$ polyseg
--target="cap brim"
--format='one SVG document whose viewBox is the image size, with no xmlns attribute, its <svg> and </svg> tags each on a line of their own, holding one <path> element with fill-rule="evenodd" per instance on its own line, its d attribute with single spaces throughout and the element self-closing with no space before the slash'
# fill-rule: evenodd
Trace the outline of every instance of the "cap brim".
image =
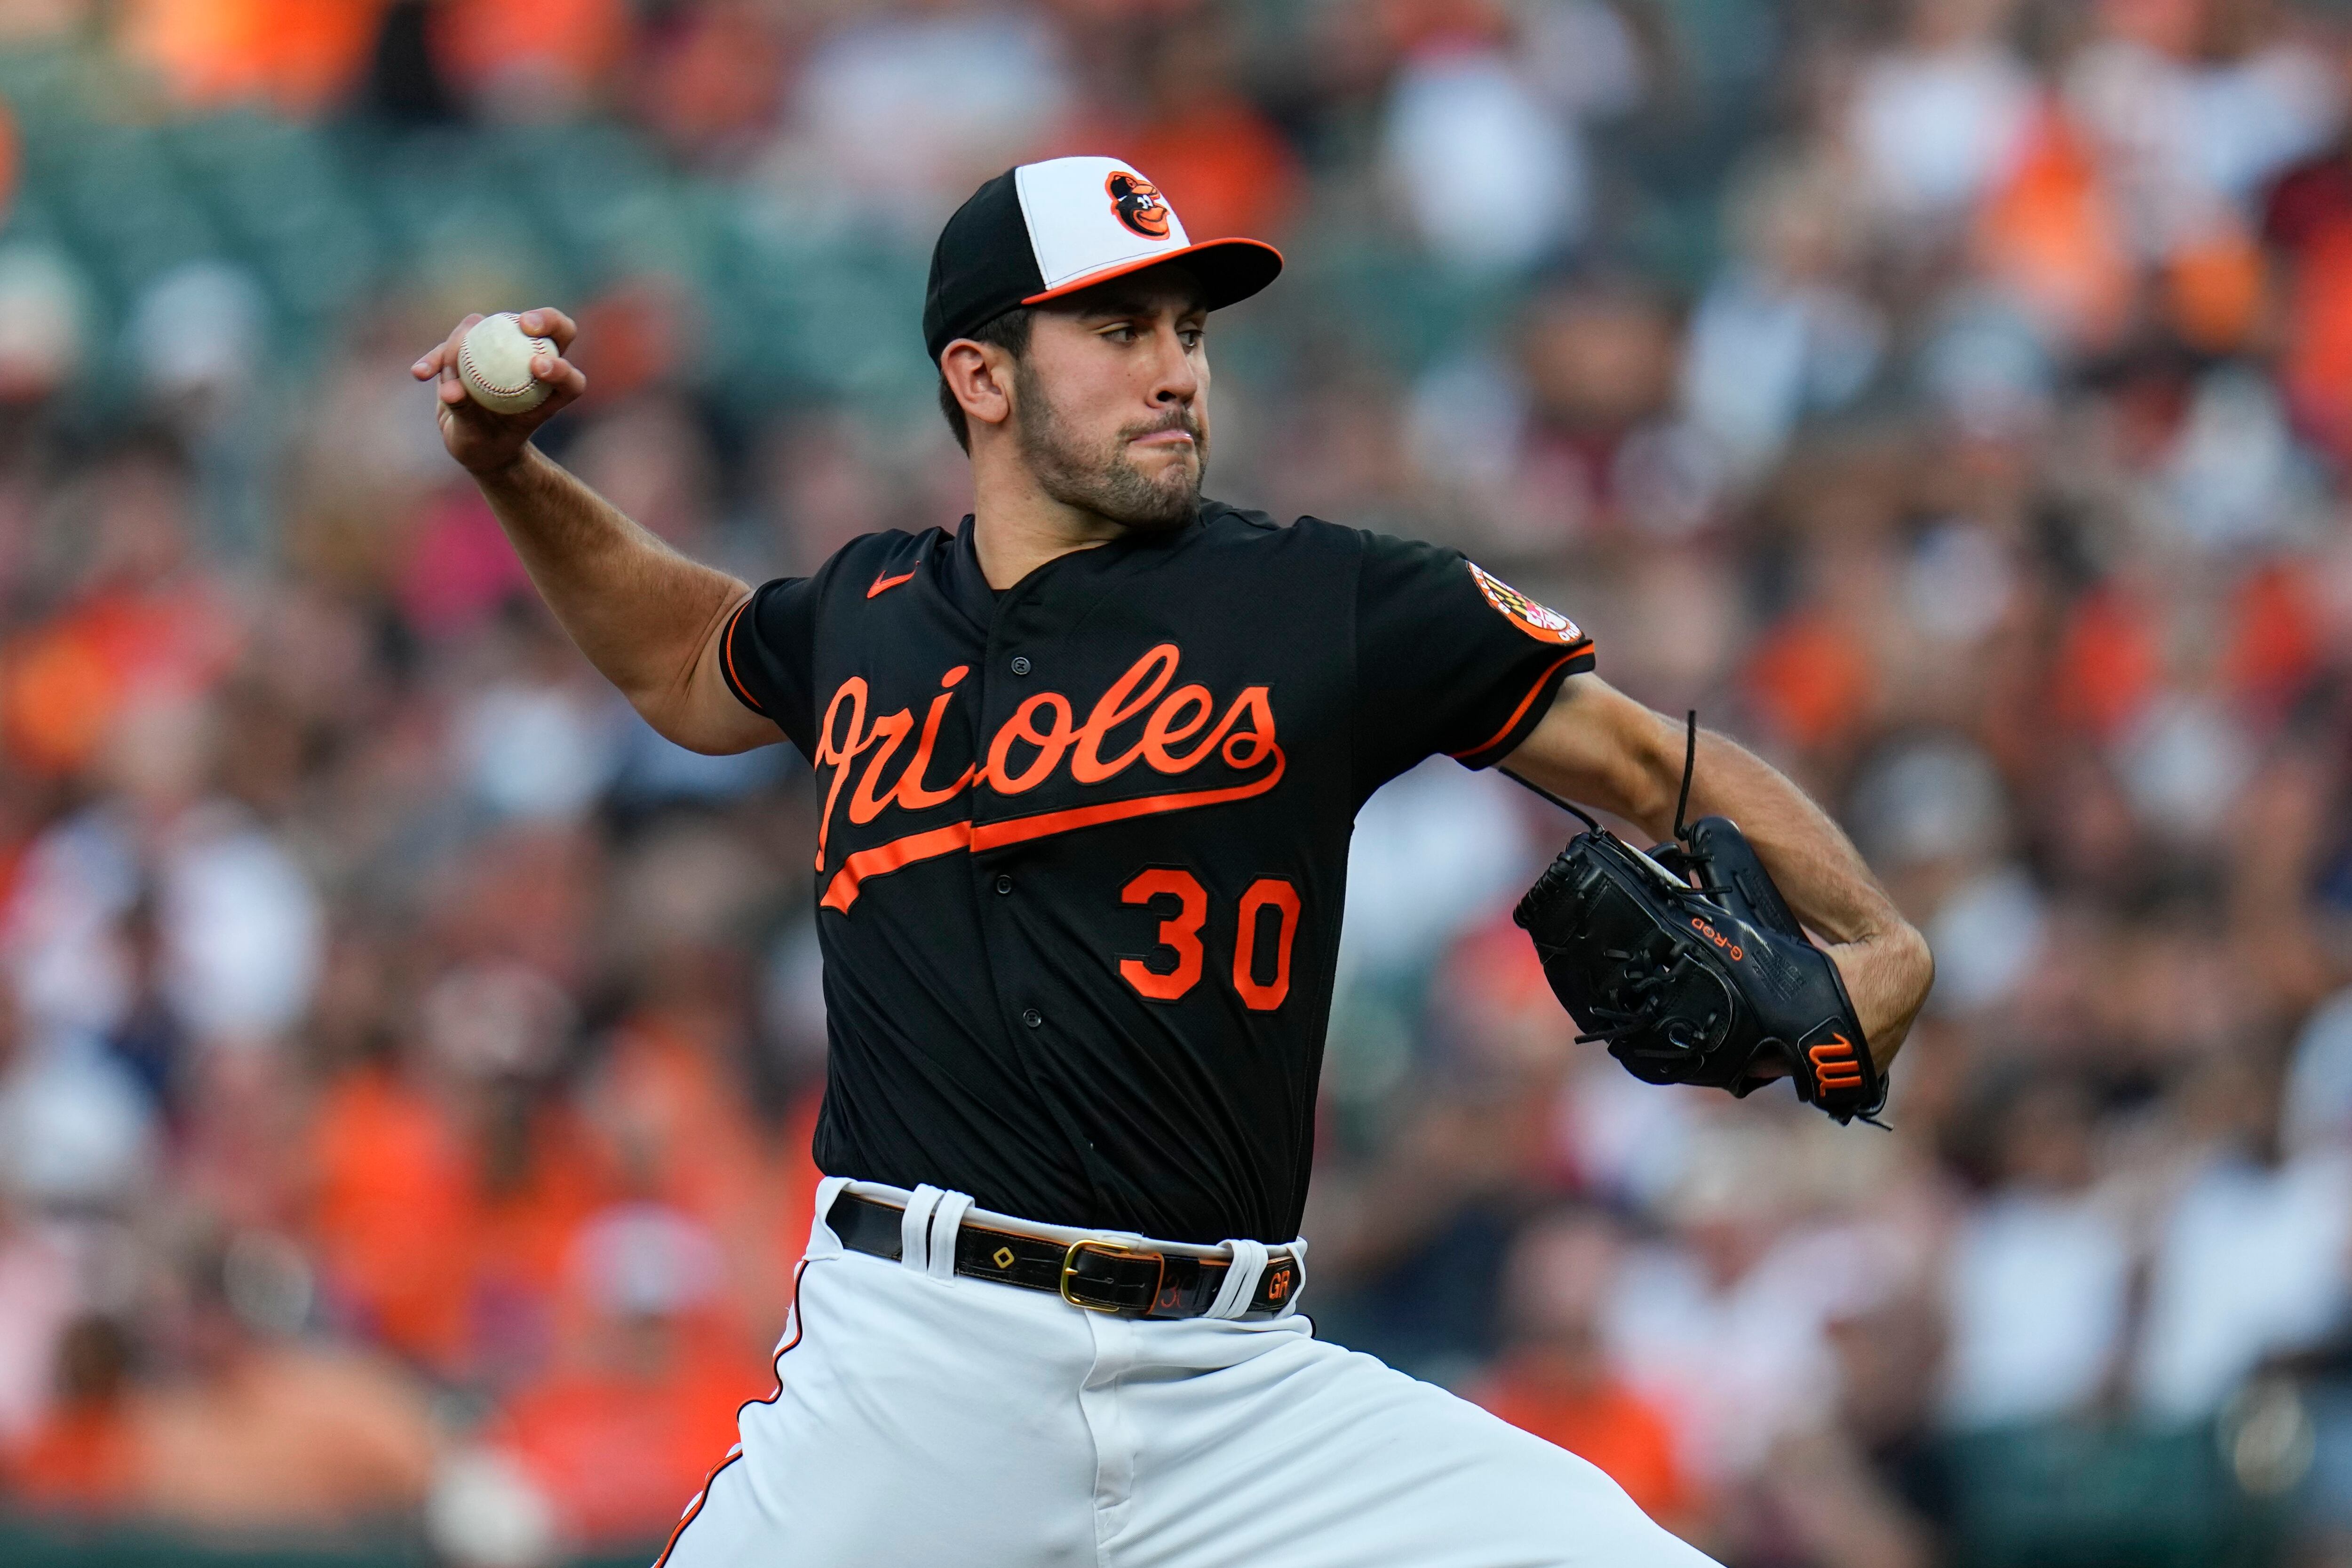
<svg viewBox="0 0 2352 1568">
<path fill-rule="evenodd" d="M 1218 309 L 1249 298 L 1270 284 L 1284 267 L 1284 257 L 1273 246 L 1254 239 L 1229 237 L 1190 244 L 1180 248 L 1107 267 L 1071 279 L 1059 286 L 1025 298 L 1021 303 L 1032 306 L 1068 297 L 1111 280 L 1176 263 L 1186 264 L 1205 290 L 1207 309 Z"/>
</svg>

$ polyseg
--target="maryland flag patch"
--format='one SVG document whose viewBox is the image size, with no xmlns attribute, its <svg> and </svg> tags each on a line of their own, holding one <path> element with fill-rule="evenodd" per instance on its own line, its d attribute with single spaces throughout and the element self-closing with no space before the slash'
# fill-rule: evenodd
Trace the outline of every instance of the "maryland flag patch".
<svg viewBox="0 0 2352 1568">
<path fill-rule="evenodd" d="M 1465 561 L 1471 575 L 1490 605 L 1520 630 L 1540 642 L 1576 644 L 1587 640 L 1578 625 L 1564 615 L 1532 600 L 1473 562 Z"/>
</svg>

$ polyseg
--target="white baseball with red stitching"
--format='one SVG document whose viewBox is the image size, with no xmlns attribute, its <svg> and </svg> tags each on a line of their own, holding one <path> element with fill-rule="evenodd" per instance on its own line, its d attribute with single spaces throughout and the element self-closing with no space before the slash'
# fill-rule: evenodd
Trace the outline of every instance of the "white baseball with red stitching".
<svg viewBox="0 0 2352 1568">
<path fill-rule="evenodd" d="M 556 355 L 556 347 L 548 338 L 530 336 L 521 329 L 516 313 L 503 312 L 488 316 L 470 329 L 461 342 L 457 369 L 460 381 L 475 402 L 494 412 L 511 414 L 526 412 L 546 400 L 550 385 L 534 378 L 530 366 L 536 354 Z"/>
</svg>

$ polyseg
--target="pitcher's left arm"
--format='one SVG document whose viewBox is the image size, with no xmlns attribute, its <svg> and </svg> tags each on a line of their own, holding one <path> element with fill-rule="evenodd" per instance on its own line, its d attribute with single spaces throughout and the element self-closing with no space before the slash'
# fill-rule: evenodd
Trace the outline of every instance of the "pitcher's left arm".
<svg viewBox="0 0 2352 1568">
<path fill-rule="evenodd" d="M 1933 961 L 1923 936 L 1901 915 L 1843 831 L 1790 779 L 1727 737 L 1700 731 L 1686 817 L 1725 816 L 1738 823 L 1798 919 L 1818 936 L 1839 970 L 1882 1075 L 1897 1052 L 1933 983 Z M 1497 766 L 1551 793 L 1623 818 L 1656 841 L 1671 836 L 1684 770 L 1686 727 L 1632 699 L 1590 673 L 1568 676 L 1538 727 Z"/>
</svg>

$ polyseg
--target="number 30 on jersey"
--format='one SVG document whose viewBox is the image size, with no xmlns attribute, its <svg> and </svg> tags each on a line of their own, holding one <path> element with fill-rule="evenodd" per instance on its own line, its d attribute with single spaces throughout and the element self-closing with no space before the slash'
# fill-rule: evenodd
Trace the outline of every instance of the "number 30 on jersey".
<svg viewBox="0 0 2352 1568">
<path fill-rule="evenodd" d="M 1172 966 L 1158 952 L 1147 959 L 1126 957 L 1118 960 L 1118 974 L 1137 993 L 1150 1000 L 1173 1001 L 1186 995 L 1200 981 L 1207 960 L 1202 936 L 1209 913 L 1209 894 L 1191 872 L 1161 866 L 1142 871 L 1121 888 L 1121 902 L 1130 905 L 1156 904 L 1163 913 L 1155 936 L 1159 947 L 1174 956 Z M 1291 953 L 1301 907 L 1298 891 L 1284 878 L 1263 877 L 1251 883 L 1240 899 L 1230 983 L 1247 1009 L 1272 1011 L 1286 1000 L 1290 982 Z M 1261 950 L 1270 940 L 1271 955 Z"/>
</svg>

